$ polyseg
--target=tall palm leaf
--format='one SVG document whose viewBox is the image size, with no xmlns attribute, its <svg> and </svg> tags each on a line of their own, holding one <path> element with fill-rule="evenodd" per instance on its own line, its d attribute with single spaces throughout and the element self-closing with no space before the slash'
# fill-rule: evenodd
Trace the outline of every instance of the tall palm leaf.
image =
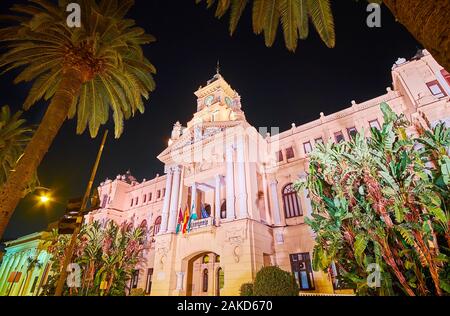
<svg viewBox="0 0 450 316">
<path fill-rule="evenodd" d="M 280 21 L 282 26 L 286 47 L 291 51 L 295 51 L 297 47 L 298 39 L 304 39 L 308 36 L 309 30 L 309 21 L 311 21 L 324 43 L 331 48 L 335 46 L 335 42 L 334 21 L 329 0 L 253 0 L 252 15 L 253 30 L 255 34 L 264 34 L 266 46 L 271 47 L 275 41 Z M 249 0 L 207 0 L 207 7 L 210 8 L 217 2 L 216 17 L 220 18 L 228 11 L 230 11 L 230 33 L 233 34 L 236 30 L 239 21 Z M 202 0 L 196 0 L 196 4 L 202 2 Z"/>
<path fill-rule="evenodd" d="M 154 41 L 153 37 L 145 33 L 143 29 L 136 26 L 134 21 L 124 17 L 135 1 L 126 0 L 80 0 L 82 23 L 81 27 L 70 28 L 67 24 L 66 5 L 72 1 L 62 0 L 56 5 L 45 0 L 30 0 L 31 4 L 23 5 L 16 4 L 10 9 L 17 14 L 7 18 L 16 22 L 13 26 L 0 29 L 0 42 L 6 43 L 8 49 L 0 58 L 0 67 L 6 71 L 19 67 L 24 69 L 16 78 L 14 83 L 35 81 L 23 106 L 27 109 L 41 99 L 51 100 L 43 120 L 16 167 L 16 172 L 10 176 L 0 192 L 0 238 L 21 196 L 20 194 L 36 170 L 64 121 L 77 115 L 77 133 L 82 133 L 88 127 L 92 137 L 96 136 L 101 125 L 106 123 L 111 111 L 115 125 L 115 135 L 117 139 L 123 132 L 123 120 L 132 117 L 138 110 L 141 114 L 144 110 L 143 98 L 148 99 L 150 91 L 154 90 L 155 86 L 152 76 L 156 71 L 154 67 L 144 56 L 141 46 Z"/>
<path fill-rule="evenodd" d="M 9 106 L 3 106 L 0 110 L 0 187 L 5 183 L 10 173 L 13 172 L 19 159 L 20 159 L 24 151 L 34 132 L 32 127 L 25 125 L 26 121 L 20 118 L 22 113 L 23 112 L 18 112 L 12 115 Z M 37 184 L 37 178 L 35 177 L 30 183 L 27 190 L 22 193 L 24 194 L 28 193 Z"/>
</svg>

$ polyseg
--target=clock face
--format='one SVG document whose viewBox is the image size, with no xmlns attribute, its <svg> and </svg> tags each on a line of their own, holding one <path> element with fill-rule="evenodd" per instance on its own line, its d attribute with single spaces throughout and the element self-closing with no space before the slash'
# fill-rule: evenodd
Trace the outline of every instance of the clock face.
<svg viewBox="0 0 450 316">
<path fill-rule="evenodd" d="M 207 97 L 206 97 L 205 101 L 205 105 L 209 106 L 213 103 L 214 97 L 215 96 L 211 95 Z"/>
<path fill-rule="evenodd" d="M 233 102 L 232 102 L 231 98 L 227 97 L 226 96 L 225 101 L 228 106 L 232 106 Z"/>
</svg>

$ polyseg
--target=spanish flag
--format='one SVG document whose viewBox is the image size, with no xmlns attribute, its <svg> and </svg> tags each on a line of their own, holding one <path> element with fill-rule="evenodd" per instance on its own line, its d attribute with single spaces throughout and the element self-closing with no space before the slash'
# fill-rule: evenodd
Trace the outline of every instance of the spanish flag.
<svg viewBox="0 0 450 316">
<path fill-rule="evenodd" d="M 186 233 L 189 219 L 189 214 L 190 212 L 188 207 L 186 207 L 184 214 L 184 216 L 182 224 L 182 233 L 184 234 Z"/>
</svg>

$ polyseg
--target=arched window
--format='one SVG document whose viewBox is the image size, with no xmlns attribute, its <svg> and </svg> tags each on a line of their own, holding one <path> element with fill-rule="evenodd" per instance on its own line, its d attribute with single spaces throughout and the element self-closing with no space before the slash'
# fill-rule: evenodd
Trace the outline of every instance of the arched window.
<svg viewBox="0 0 450 316">
<path fill-rule="evenodd" d="M 203 292 L 208 292 L 208 269 L 204 269 L 203 272 Z"/>
<path fill-rule="evenodd" d="M 154 235 L 157 235 L 159 232 L 161 224 L 162 219 L 161 216 L 158 216 L 155 221 L 154 228 Z"/>
<path fill-rule="evenodd" d="M 221 206 L 220 211 L 220 217 L 221 219 L 225 219 L 226 217 L 226 201 L 224 201 Z"/>
<path fill-rule="evenodd" d="M 300 202 L 296 191 L 295 191 L 292 183 L 289 183 L 284 187 L 282 192 L 284 207 L 285 217 L 288 218 L 296 217 L 301 216 L 303 215 Z"/>
</svg>

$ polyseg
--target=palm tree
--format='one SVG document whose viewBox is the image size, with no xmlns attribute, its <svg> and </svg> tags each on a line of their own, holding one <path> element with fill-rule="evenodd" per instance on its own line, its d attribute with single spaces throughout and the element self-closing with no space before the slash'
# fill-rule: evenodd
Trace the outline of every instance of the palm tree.
<svg viewBox="0 0 450 316">
<path fill-rule="evenodd" d="M 33 129 L 29 126 L 25 125 L 26 121 L 20 118 L 22 113 L 20 111 L 12 115 L 9 107 L 6 105 L 0 109 L 0 187 L 5 183 L 8 176 L 15 167 L 18 161 L 22 155 L 28 142 L 30 141 L 33 134 Z"/>
<path fill-rule="evenodd" d="M 274 43 L 280 22 L 281 21 L 286 47 L 291 51 L 296 51 L 298 39 L 306 39 L 309 33 L 309 19 L 312 22 L 321 38 L 327 46 L 331 48 L 335 46 L 335 39 L 334 22 L 329 0 L 253 0 L 252 16 L 253 30 L 255 34 L 264 34 L 266 46 L 270 47 Z M 230 24 L 229 28 L 231 36 L 235 32 L 239 21 L 249 1 L 247 0 L 218 0 L 215 16 L 221 18 L 230 9 Z M 207 7 L 209 8 L 217 1 L 213 0 L 207 0 Z M 202 0 L 196 0 L 196 4 L 202 2 Z"/>
<path fill-rule="evenodd" d="M 450 72 L 450 1 L 446 0 L 425 1 L 421 0 L 383 0 L 383 2 L 390 10 L 398 22 L 402 24 L 415 38 L 419 42 L 430 52 L 439 64 Z"/>
<path fill-rule="evenodd" d="M 286 46 L 288 50 L 295 51 L 298 39 L 305 39 L 308 35 L 308 23 L 310 19 L 324 43 L 331 48 L 335 46 L 335 37 L 333 17 L 331 8 L 330 0 L 253 0 L 252 16 L 253 28 L 254 33 L 259 34 L 264 33 L 266 46 L 270 47 L 274 42 L 280 21 L 282 26 Z M 450 1 L 396 0 L 366 0 L 369 2 L 384 3 L 394 16 L 434 57 L 444 68 L 450 71 L 450 42 L 449 38 L 450 22 Z M 220 18 L 230 10 L 230 33 L 233 34 L 249 0 L 206 0 L 208 9 L 217 2 L 216 17 Z M 203 0 L 196 0 L 197 4 Z"/>
<path fill-rule="evenodd" d="M 144 56 L 141 45 L 154 41 L 153 37 L 145 33 L 143 29 L 136 26 L 134 21 L 124 17 L 135 2 L 131 0 L 80 0 L 82 26 L 71 28 L 67 25 L 66 6 L 70 1 L 62 0 L 56 5 L 45 0 L 30 0 L 30 5 L 15 5 L 10 9 L 17 14 L 4 17 L 14 22 L 13 26 L 0 29 L 0 41 L 8 44 L 6 52 L 0 56 L 0 67 L 7 71 L 20 67 L 25 67 L 15 80 L 15 83 L 35 81 L 24 104 L 25 110 L 41 99 L 50 100 L 46 113 L 34 136 L 26 148 L 24 154 L 0 191 L 0 237 L 1 237 L 26 185 L 32 177 L 65 120 L 77 116 L 77 134 L 83 133 L 88 126 L 92 137 L 96 136 L 101 125 L 106 123 L 111 110 L 115 126 L 116 139 L 123 133 L 123 120 L 131 117 L 138 111 L 144 113 L 144 104 L 142 98 L 148 99 L 150 91 L 154 90 L 155 86 L 152 76 L 156 71 L 154 67 Z"/>
</svg>

